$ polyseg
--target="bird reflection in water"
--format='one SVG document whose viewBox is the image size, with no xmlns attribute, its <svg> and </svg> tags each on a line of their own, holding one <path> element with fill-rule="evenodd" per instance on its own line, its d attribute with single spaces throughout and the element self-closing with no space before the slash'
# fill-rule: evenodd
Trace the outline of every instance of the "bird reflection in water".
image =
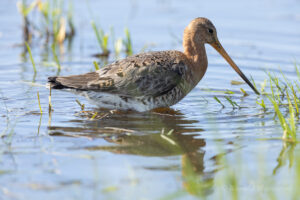
<svg viewBox="0 0 300 200">
<path fill-rule="evenodd" d="M 136 155 L 150 157 L 181 156 L 181 170 L 183 185 L 186 191 L 194 195 L 199 196 L 206 195 L 212 192 L 214 174 L 217 168 L 217 160 L 218 154 L 207 160 L 215 165 L 211 170 L 205 169 L 204 160 L 205 152 L 203 148 L 206 144 L 205 140 L 200 137 L 203 130 L 195 125 L 199 121 L 187 119 L 184 115 L 177 111 L 171 110 L 171 114 L 160 114 L 152 112 L 146 113 L 120 113 L 112 115 L 107 118 L 99 120 L 76 120 L 76 123 L 80 122 L 78 127 L 58 127 L 52 126 L 48 127 L 52 136 L 80 137 L 101 138 L 114 145 L 87 146 L 79 147 L 91 151 L 96 151 L 98 150 L 107 151 L 118 154 Z"/>
</svg>

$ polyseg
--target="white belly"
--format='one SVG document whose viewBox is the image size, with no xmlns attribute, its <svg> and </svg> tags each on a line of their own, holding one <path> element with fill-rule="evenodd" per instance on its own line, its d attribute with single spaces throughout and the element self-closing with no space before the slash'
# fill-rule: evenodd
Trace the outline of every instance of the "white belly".
<svg viewBox="0 0 300 200">
<path fill-rule="evenodd" d="M 104 92 L 86 91 L 81 91 L 70 89 L 65 89 L 71 92 L 85 97 L 92 103 L 96 105 L 100 108 L 103 108 L 117 110 L 134 110 L 140 112 L 144 112 L 155 108 L 164 107 L 168 107 L 173 105 L 182 99 L 185 95 L 179 89 L 175 87 L 174 89 L 167 93 L 161 96 L 155 97 L 146 97 L 142 96 L 138 97 L 126 97 L 121 95 L 108 93 Z"/>
<path fill-rule="evenodd" d="M 154 103 L 153 99 L 145 100 L 141 101 L 141 99 L 139 98 L 134 98 L 120 97 L 119 95 L 102 92 L 84 91 L 80 91 L 82 92 L 75 92 L 85 97 L 92 103 L 96 105 L 100 108 L 103 108 L 115 110 L 135 110 L 139 112 L 142 112 L 150 110 L 155 108 L 159 106 Z"/>
</svg>

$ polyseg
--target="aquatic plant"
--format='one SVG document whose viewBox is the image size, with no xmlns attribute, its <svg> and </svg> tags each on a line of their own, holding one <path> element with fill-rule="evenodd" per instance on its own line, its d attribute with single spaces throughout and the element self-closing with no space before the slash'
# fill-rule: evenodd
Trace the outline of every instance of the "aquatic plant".
<svg viewBox="0 0 300 200">
<path fill-rule="evenodd" d="M 25 41 L 26 48 L 27 46 L 27 50 L 29 54 L 29 55 L 32 65 L 34 72 L 35 74 L 37 72 L 34 60 L 32 54 L 31 49 L 28 43 L 26 42 Z"/>
<path fill-rule="evenodd" d="M 218 99 L 215 95 L 213 98 L 220 104 L 221 104 L 223 108 L 225 107 L 223 103 L 219 100 L 219 97 Z"/>
<path fill-rule="evenodd" d="M 272 110 L 274 111 L 279 121 L 283 131 L 282 138 L 284 140 L 292 142 L 297 142 L 297 131 L 299 120 L 299 108 L 300 100 L 298 96 L 300 92 L 300 87 L 299 82 L 296 81 L 292 82 L 288 79 L 286 77 L 282 72 L 280 77 L 273 73 L 266 71 L 267 78 L 260 84 L 259 83 L 261 94 L 256 101 L 256 104 L 260 106 L 264 112 L 267 110 L 271 111 Z M 225 100 L 234 108 L 241 108 L 237 103 L 230 98 L 230 96 L 224 96 Z M 300 82 L 300 73 L 299 66 L 295 63 L 295 70 Z M 214 96 L 214 100 L 220 104 L 224 109 L 225 105 L 218 97 Z M 232 94 L 230 90 L 225 92 L 212 90 L 205 90 L 211 92 L 221 92 L 225 94 Z M 241 87 L 242 96 L 249 96 Z M 252 83 L 257 90 L 257 85 L 251 76 Z M 233 82 L 231 83 L 235 85 L 240 83 Z"/>
<path fill-rule="evenodd" d="M 73 21 L 73 15 L 72 2 L 68 1 L 68 10 L 65 9 L 65 5 L 64 1 L 58 0 L 54 0 L 52 1 L 48 0 L 43 2 L 42 1 L 38 1 L 38 10 L 42 15 L 44 20 L 44 24 L 42 30 L 43 35 L 45 35 L 47 42 L 52 36 L 52 42 L 62 44 L 65 40 L 66 38 L 70 38 L 74 36 L 75 34 L 75 27 Z"/>
<path fill-rule="evenodd" d="M 268 79 L 264 80 L 264 81 L 261 85 L 261 91 L 267 98 L 273 107 L 272 108 L 275 112 L 283 131 L 282 139 L 285 140 L 294 142 L 297 141 L 297 131 L 299 115 L 299 106 L 300 100 L 297 95 L 295 88 L 300 88 L 298 82 L 291 83 L 281 71 L 281 79 L 273 73 L 269 72 L 266 72 Z M 262 100 L 255 102 L 262 107 L 264 111 L 268 108 L 263 98 L 260 99 Z M 298 75 L 299 71 L 298 66 L 296 64 L 295 69 Z M 269 88 L 267 91 L 267 83 L 269 83 Z M 286 109 L 285 113 L 281 110 Z M 300 76 L 298 76 L 298 77 L 300 81 Z M 288 117 L 285 117 L 286 113 Z"/>
<path fill-rule="evenodd" d="M 99 54 L 98 54 L 99 56 L 108 57 L 110 53 L 110 51 L 108 49 L 108 44 L 109 36 L 108 34 L 104 34 L 104 30 L 100 28 L 97 27 L 95 23 L 95 22 L 92 21 L 92 27 L 96 36 L 99 46 L 102 52 Z"/>
<path fill-rule="evenodd" d="M 31 24 L 28 17 L 29 13 L 31 13 L 36 6 L 37 5 L 37 1 L 33 1 L 33 2 L 29 4 L 28 5 L 26 0 L 22 0 L 17 2 L 17 6 L 18 10 L 22 16 L 23 20 L 23 35 L 24 41 L 26 41 L 30 42 L 32 38 L 32 34 L 33 34 L 31 30 Z"/>
<path fill-rule="evenodd" d="M 265 103 L 263 99 L 262 98 L 260 102 L 258 101 L 255 102 L 262 107 L 264 111 L 267 109 Z"/>
<path fill-rule="evenodd" d="M 112 26 L 110 29 L 110 32 L 106 33 L 105 34 L 104 29 L 98 27 L 94 21 L 92 21 L 91 24 L 97 40 L 99 46 L 101 51 L 101 53 L 96 54 L 93 56 L 100 57 L 108 57 L 110 54 L 110 52 L 114 52 L 116 58 L 119 58 L 119 56 L 122 51 L 123 50 L 127 56 L 129 56 L 133 54 L 133 49 L 131 36 L 128 28 L 125 28 L 125 38 L 117 38 L 119 39 L 115 40 L 114 30 Z M 109 40 L 111 40 L 113 44 L 112 48 L 109 47 Z M 113 51 L 109 50 L 113 48 Z"/>
<path fill-rule="evenodd" d="M 115 57 L 118 58 L 122 50 L 123 44 L 123 40 L 124 39 L 121 38 L 117 39 L 114 43 L 114 49 Z"/>
<path fill-rule="evenodd" d="M 82 111 L 84 111 L 85 105 L 86 104 L 83 104 L 78 100 L 77 99 L 75 100 L 76 102 L 80 107 Z"/>
<path fill-rule="evenodd" d="M 243 88 L 240 88 L 241 93 L 242 92 L 244 97 L 246 96 L 250 96 L 249 95 Z"/>
<path fill-rule="evenodd" d="M 57 56 L 56 51 L 56 46 L 54 42 L 52 45 L 52 51 L 54 60 L 58 69 L 58 75 L 61 70 L 61 67 L 60 62 Z"/>
<path fill-rule="evenodd" d="M 97 62 L 95 60 L 93 63 L 96 71 L 100 69 L 100 68 Z"/>
<path fill-rule="evenodd" d="M 43 114 L 41 106 L 40 99 L 39 92 L 37 92 L 37 95 L 38 103 L 41 116 Z"/>
<path fill-rule="evenodd" d="M 229 97 L 225 96 L 224 97 L 229 103 L 232 107 L 233 109 L 240 108 L 240 106 L 234 101 Z M 221 101 L 220 99 L 215 96 L 213 97 L 215 101 L 216 101 L 221 105 L 222 105 L 223 108 L 225 108 L 225 106 Z"/>
<path fill-rule="evenodd" d="M 75 27 L 73 21 L 73 9 L 72 2 L 68 0 L 68 10 L 65 9 L 65 1 L 59 0 L 44 0 L 46 1 L 38 0 L 33 1 L 28 5 L 26 0 L 22 0 L 17 3 L 17 7 L 23 18 L 23 29 L 24 41 L 31 42 L 32 37 L 37 36 L 36 38 L 41 39 L 45 39 L 45 42 L 59 43 L 60 45 L 64 42 L 66 38 L 72 38 L 75 34 Z M 41 25 L 35 20 L 40 18 L 44 19 L 43 20 Z M 30 16 L 33 11 L 36 11 L 34 17 Z"/>
<path fill-rule="evenodd" d="M 234 101 L 230 98 L 225 96 L 225 99 L 232 105 L 233 109 L 238 108 L 240 108 L 240 106 Z"/>
<path fill-rule="evenodd" d="M 287 140 L 291 139 L 291 141 L 295 141 L 296 139 L 296 133 L 295 118 L 293 108 L 290 101 L 289 102 L 289 108 L 290 120 L 287 120 L 284 117 L 281 111 L 280 111 L 278 103 L 274 100 L 270 98 L 270 100 L 272 103 L 274 107 L 274 109 L 280 122 L 281 126 L 283 129 L 283 134 L 282 138 L 285 140 Z M 287 122 L 289 121 L 289 123 Z"/>
<path fill-rule="evenodd" d="M 132 42 L 130 33 L 128 28 L 125 28 L 125 40 L 124 38 L 123 43 L 125 46 L 126 51 L 125 49 L 125 51 L 128 56 L 132 55 L 133 53 Z"/>
<path fill-rule="evenodd" d="M 52 103 L 51 99 L 52 93 L 51 87 L 49 87 L 49 91 L 48 102 L 48 112 L 50 116 L 52 112 Z M 49 120 L 52 120 L 50 118 L 49 116 Z"/>
</svg>

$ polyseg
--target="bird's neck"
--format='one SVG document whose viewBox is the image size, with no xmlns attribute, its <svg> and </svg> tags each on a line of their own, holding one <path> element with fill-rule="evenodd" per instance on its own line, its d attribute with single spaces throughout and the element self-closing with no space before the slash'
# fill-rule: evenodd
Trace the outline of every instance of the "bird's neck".
<svg viewBox="0 0 300 200">
<path fill-rule="evenodd" d="M 196 45 L 193 41 L 188 38 L 184 38 L 183 44 L 184 52 L 185 55 L 188 59 L 190 63 L 190 67 L 192 71 L 192 78 L 195 85 L 201 80 L 205 73 L 208 65 L 205 47 L 204 43 L 199 45 L 199 44 Z"/>
</svg>

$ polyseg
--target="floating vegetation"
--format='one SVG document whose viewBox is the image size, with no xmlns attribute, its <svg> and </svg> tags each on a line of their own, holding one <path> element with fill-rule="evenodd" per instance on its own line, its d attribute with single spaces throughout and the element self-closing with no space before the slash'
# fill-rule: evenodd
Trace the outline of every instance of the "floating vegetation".
<svg viewBox="0 0 300 200">
<path fill-rule="evenodd" d="M 77 99 L 75 100 L 76 102 L 80 107 L 82 111 L 84 111 L 85 105 L 86 104 L 83 104 L 78 100 Z"/>
<path fill-rule="evenodd" d="M 99 120 L 110 116 L 115 113 L 114 112 L 114 111 L 101 112 L 93 111 L 82 110 L 78 113 L 76 113 L 76 116 L 78 116 L 86 118 L 89 120 Z"/>
<path fill-rule="evenodd" d="M 232 80 L 231 83 L 231 85 L 240 85 L 244 84 L 244 82 Z"/>
<path fill-rule="evenodd" d="M 215 90 L 207 88 L 205 88 L 202 90 L 209 92 L 219 93 L 226 94 L 235 94 L 235 92 L 233 91 L 227 90 L 223 91 L 225 90 Z"/>
<path fill-rule="evenodd" d="M 98 115 L 98 112 L 94 112 L 94 113 L 90 119 L 91 120 L 95 119 Z"/>
</svg>

